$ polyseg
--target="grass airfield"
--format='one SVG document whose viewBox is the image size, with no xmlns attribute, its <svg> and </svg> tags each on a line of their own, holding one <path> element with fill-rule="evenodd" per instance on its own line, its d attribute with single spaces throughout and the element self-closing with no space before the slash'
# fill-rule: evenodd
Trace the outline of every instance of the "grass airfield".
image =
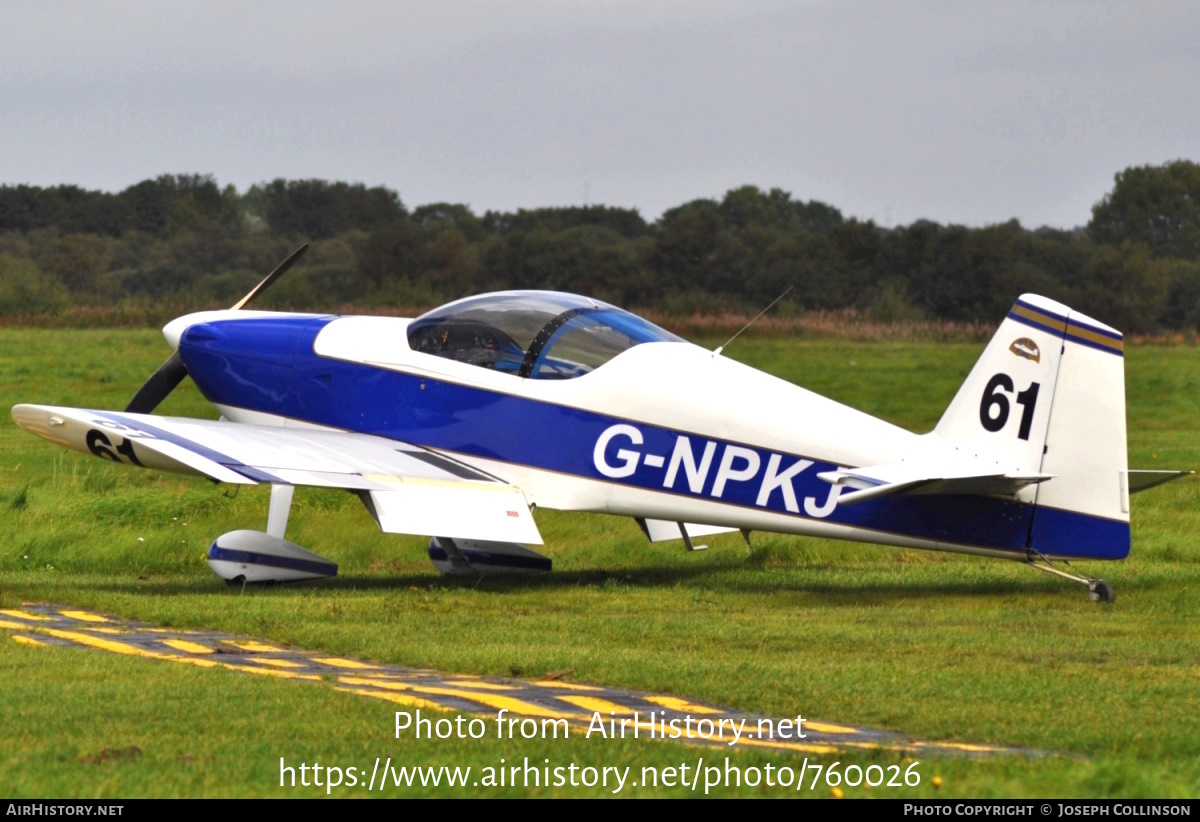
<svg viewBox="0 0 1200 822">
<path fill-rule="evenodd" d="M 1078 566 L 1115 584 L 1118 599 L 1111 607 L 1091 603 L 1084 588 L 1013 563 L 756 533 L 752 553 L 736 535 L 709 538 L 710 551 L 688 555 L 678 544 L 649 545 L 630 519 L 539 511 L 538 520 L 556 571 L 541 578 L 450 581 L 438 576 L 425 556 L 425 539 L 381 535 L 354 496 L 302 488 L 297 494 L 287 537 L 339 563 L 338 579 L 266 589 L 225 587 L 201 558 L 212 538 L 231 529 L 265 527 L 267 490 L 233 490 L 197 479 L 143 472 L 63 451 L 18 430 L 5 413 L 0 433 L 0 608 L 36 600 L 93 609 L 164 626 L 225 631 L 342 656 L 471 674 L 542 677 L 656 691 L 761 713 L 886 728 L 922 738 L 1055 751 L 1055 757 L 923 758 L 917 787 L 839 787 L 846 796 L 1200 796 L 1200 482 L 1185 480 L 1133 497 L 1133 554 L 1124 562 Z M 693 746 L 636 740 L 395 739 L 392 706 L 327 688 L 66 648 L 29 647 L 0 632 L 1 722 L 7 743 L 0 755 L 0 794 L 11 796 L 324 796 L 325 788 L 279 788 L 279 761 L 365 766 L 378 756 L 418 765 L 497 765 L 501 759 L 660 767 L 717 755 Z M 859 343 L 749 338 L 733 344 L 728 355 L 916 431 L 931 429 L 982 349 L 982 344 Z M 0 395 L 6 401 L 120 408 L 169 352 L 157 331 L 47 330 L 0 328 Z M 1132 467 L 1200 468 L 1200 349 L 1131 347 L 1126 359 L 1130 462 Z M 603 788 L 443 788 L 390 789 L 381 795 L 607 795 Z M 166 415 L 214 416 L 189 381 L 158 410 Z M 827 765 L 912 764 L 894 752 L 854 752 L 808 759 Z M 715 790 L 714 795 L 830 796 L 832 788 L 822 781 L 813 789 L 747 787 Z M 730 749 L 734 764 L 798 767 L 803 756 Z M 621 796 L 692 795 L 688 788 L 625 788 Z M 366 796 L 364 789 L 342 788 L 333 795 Z"/>
</svg>

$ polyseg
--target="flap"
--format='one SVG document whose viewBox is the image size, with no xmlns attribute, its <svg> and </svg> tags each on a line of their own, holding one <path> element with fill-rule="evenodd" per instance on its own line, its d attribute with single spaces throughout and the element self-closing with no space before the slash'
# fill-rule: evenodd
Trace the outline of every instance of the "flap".
<svg viewBox="0 0 1200 822">
<path fill-rule="evenodd" d="M 411 534 L 493 542 L 512 542 L 539 545 L 543 543 L 531 512 L 520 490 L 510 485 L 455 482 L 421 479 L 406 479 L 399 482 L 393 491 L 359 491 L 360 497 L 382 530 L 388 533 Z"/>
</svg>

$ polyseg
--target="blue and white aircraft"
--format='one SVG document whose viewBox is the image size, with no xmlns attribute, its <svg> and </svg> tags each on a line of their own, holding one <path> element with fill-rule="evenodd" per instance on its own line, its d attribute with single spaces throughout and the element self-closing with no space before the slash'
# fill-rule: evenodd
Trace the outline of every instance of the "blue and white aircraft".
<svg viewBox="0 0 1200 822">
<path fill-rule="evenodd" d="M 1064 560 L 1122 560 L 1130 551 L 1129 494 L 1185 473 L 1127 470 L 1122 334 L 1057 302 L 1033 295 L 1020 296 L 933 431 L 914 434 L 683 340 L 639 317 L 595 299 L 555 292 L 509 291 L 461 299 L 413 319 L 264 312 L 241 307 L 291 264 L 301 249 L 232 310 L 193 313 L 168 323 L 163 334 L 176 351 L 123 412 L 29 405 L 12 408 L 17 424 L 33 434 L 106 460 L 237 484 L 271 484 L 266 532 L 236 531 L 217 538 L 207 556 L 216 573 L 232 581 L 288 580 L 333 575 L 337 565 L 283 539 L 295 486 L 340 488 L 355 492 L 384 532 L 431 536 L 430 556 L 442 571 L 454 573 L 499 569 L 549 570 L 549 559 L 524 546 L 543 543 L 533 516 L 536 508 L 608 513 L 635 518 L 651 541 L 692 538 L 727 531 L 768 531 L 1014 559 L 1086 584 L 1094 600 L 1112 601 L 1112 585 L 1062 570 Z M 221 414 L 219 422 L 149 414 L 186 374 Z"/>
</svg>

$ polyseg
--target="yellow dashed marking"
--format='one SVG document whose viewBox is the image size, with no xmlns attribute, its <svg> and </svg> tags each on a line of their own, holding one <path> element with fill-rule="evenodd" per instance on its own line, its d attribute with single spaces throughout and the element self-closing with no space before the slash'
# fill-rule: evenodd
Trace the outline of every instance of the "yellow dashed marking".
<svg viewBox="0 0 1200 822">
<path fill-rule="evenodd" d="M 184 640 L 172 639 L 165 639 L 160 640 L 163 644 L 180 651 L 193 654 L 209 654 L 214 653 L 214 650 L 204 645 Z"/>
<path fill-rule="evenodd" d="M 591 713 L 599 712 L 605 714 L 612 712 L 618 714 L 634 714 L 634 709 L 606 700 L 595 697 L 569 695 L 555 696 L 558 699 L 581 708 Z"/>
<path fill-rule="evenodd" d="M 302 663 L 298 663 L 292 660 L 260 657 L 248 657 L 247 660 L 252 662 L 275 666 L 282 668 L 300 668 L 305 667 Z"/>
<path fill-rule="evenodd" d="M 226 663 L 220 663 L 221 666 L 232 670 L 287 679 L 296 679 L 310 681 L 321 681 L 321 676 L 314 674 L 305 674 L 271 668 L 261 668 L 245 665 L 233 665 Z M 182 661 L 192 659 L 183 657 L 172 657 Z"/>
<path fill-rule="evenodd" d="M 485 682 L 474 680 L 466 680 L 456 679 L 454 680 L 445 680 L 443 684 L 456 687 L 465 687 L 486 690 L 495 690 L 504 691 L 519 690 L 513 686 Z"/>
<path fill-rule="evenodd" d="M 277 647 L 254 641 L 240 641 L 225 640 L 224 643 L 245 651 L 253 653 L 277 653 L 284 652 L 284 649 Z"/>
<path fill-rule="evenodd" d="M 815 743 L 807 743 L 775 741 L 748 739 L 744 736 L 738 744 L 771 749 L 781 749 L 797 751 L 802 753 L 825 754 L 837 754 L 841 749 L 834 746 Z"/>
<path fill-rule="evenodd" d="M 553 680 L 543 680 L 532 683 L 535 685 L 541 687 L 560 688 L 570 690 L 589 692 L 603 692 L 604 688 L 569 683 Z"/>
<path fill-rule="evenodd" d="M 337 687 L 336 690 L 347 693 L 387 700 L 399 704 L 415 707 L 445 711 L 450 710 L 434 702 L 409 695 L 386 691 Z"/>
<path fill-rule="evenodd" d="M 804 720 L 804 727 L 815 732 L 833 734 L 858 734 L 859 730 L 855 728 L 851 727 Z"/>
<path fill-rule="evenodd" d="M 63 610 L 59 613 L 69 618 L 87 622 L 104 623 L 109 622 L 108 618 L 88 612 L 77 610 Z"/>
<path fill-rule="evenodd" d="M 533 717 L 562 718 L 572 718 L 576 715 L 562 713 L 511 697 L 488 693 L 474 692 L 457 689 L 397 682 L 390 682 L 377 679 L 364 679 L 356 677 L 341 677 L 340 681 L 346 684 L 366 686 L 394 691 L 412 691 L 417 693 L 459 697 L 497 709 L 503 709 L 515 714 Z M 452 710 L 443 705 L 442 710 Z"/>
<path fill-rule="evenodd" d="M 137 647 L 78 632 L 61 630 L 47 627 L 38 626 L 34 629 L 38 633 L 72 641 L 86 646 L 121 654 L 173 661 L 185 662 L 200 665 L 204 667 L 211 667 L 217 664 L 207 660 L 195 659 L 148 651 Z M 1 622 L 0 627 L 9 627 Z M 30 626 L 21 626 L 28 630 Z"/>
<path fill-rule="evenodd" d="M 392 690 L 408 690 L 412 687 L 409 683 L 401 682 L 390 682 L 351 676 L 340 676 L 338 681 L 346 685 L 351 685 L 364 686 L 374 688 L 382 688 Z"/>
<path fill-rule="evenodd" d="M 39 614 L 9 609 L 0 609 L 0 613 L 12 617 L 23 619 L 38 621 L 52 621 L 52 618 Z"/>
<path fill-rule="evenodd" d="M 354 669 L 374 669 L 378 667 L 376 666 L 348 659 L 333 657 L 313 657 L 313 661 L 319 663 L 339 668 Z"/>
<path fill-rule="evenodd" d="M 138 647 L 77 632 L 61 630 L 38 626 L 34 629 L 39 633 L 76 642 L 83 645 L 121 654 L 191 664 L 203 667 L 220 667 L 232 670 L 286 678 L 320 681 L 320 676 L 251 666 L 220 663 L 204 658 L 188 657 L 150 651 Z M 0 623 L 0 627 L 12 627 L 11 624 Z M 19 626 L 26 629 L 31 626 Z"/>
<path fill-rule="evenodd" d="M 999 749 L 993 746 L 966 743 L 944 742 L 915 742 L 914 745 L 919 745 L 930 748 L 938 748 L 960 750 L 972 752 L 995 752 Z"/>
<path fill-rule="evenodd" d="M 515 714 L 520 714 L 533 717 L 560 718 L 571 718 L 571 714 L 562 713 L 511 697 L 452 689 L 427 686 L 420 686 L 412 689 L 417 692 L 438 695 L 455 696 L 483 704 L 498 710 L 503 709 Z"/>
<path fill-rule="evenodd" d="M 698 704 L 679 698 L 662 695 L 650 695 L 645 697 L 646 701 L 672 710 L 686 713 L 715 715 L 723 712 L 710 707 Z"/>
<path fill-rule="evenodd" d="M 15 630 L 23 630 L 35 627 L 27 624 L 11 622 L 10 621 L 0 620 L 0 628 Z"/>
<path fill-rule="evenodd" d="M 254 654 L 277 653 L 280 657 L 249 656 L 222 662 L 212 646 L 173 637 L 199 633 L 127 626 L 123 621 L 76 609 L 58 611 L 65 618 L 91 624 L 74 629 L 56 616 L 0 608 L 0 629 L 7 629 L 18 644 L 44 647 L 51 644 L 28 634 L 65 640 L 80 645 L 125 655 L 176 662 L 294 680 L 321 681 L 330 677 L 311 672 L 314 664 L 356 671 L 339 676 L 334 686 L 338 691 L 384 700 L 400 705 L 454 712 L 445 697 L 451 697 L 496 710 L 508 711 L 512 719 L 566 720 L 580 734 L 593 714 L 621 722 L 623 731 L 637 709 L 639 713 L 638 731 L 659 731 L 658 722 L 651 726 L 647 703 L 675 714 L 722 715 L 722 709 L 665 694 L 630 694 L 638 709 L 602 697 L 625 698 L 605 688 L 551 680 L 505 683 L 488 682 L 466 674 L 447 679 L 437 671 L 421 669 L 380 670 L 381 666 L 339 657 L 320 657 L 252 640 L 219 639 L 224 644 Z M 812 754 L 832 754 L 847 750 L 932 751 L 990 754 L 1020 752 L 997 746 L 954 742 L 929 742 L 873 730 L 805 720 L 804 730 L 842 738 L 818 741 L 763 739 L 743 735 L 738 744 L 756 748 Z M 525 693 L 534 688 L 544 689 L 534 699 L 548 699 L 580 709 L 568 714 L 503 692 Z M 173 652 L 156 651 L 144 643 L 150 634 L 174 634 L 172 638 L 153 636 L 153 642 Z M 757 732 L 756 718 L 747 717 L 747 723 Z M 685 744 L 701 741 L 681 738 L 674 740 Z M 113 635 L 127 637 L 135 642 L 118 641 Z"/>
</svg>

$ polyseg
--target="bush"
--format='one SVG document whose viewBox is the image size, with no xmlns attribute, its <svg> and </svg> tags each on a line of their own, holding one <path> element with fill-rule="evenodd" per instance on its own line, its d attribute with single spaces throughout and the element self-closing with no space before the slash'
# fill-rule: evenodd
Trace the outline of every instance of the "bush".
<svg viewBox="0 0 1200 822">
<path fill-rule="evenodd" d="M 70 301 L 66 289 L 55 275 L 42 272 L 31 260 L 0 254 L 0 315 L 34 315 L 57 314 L 67 307 Z"/>
</svg>

